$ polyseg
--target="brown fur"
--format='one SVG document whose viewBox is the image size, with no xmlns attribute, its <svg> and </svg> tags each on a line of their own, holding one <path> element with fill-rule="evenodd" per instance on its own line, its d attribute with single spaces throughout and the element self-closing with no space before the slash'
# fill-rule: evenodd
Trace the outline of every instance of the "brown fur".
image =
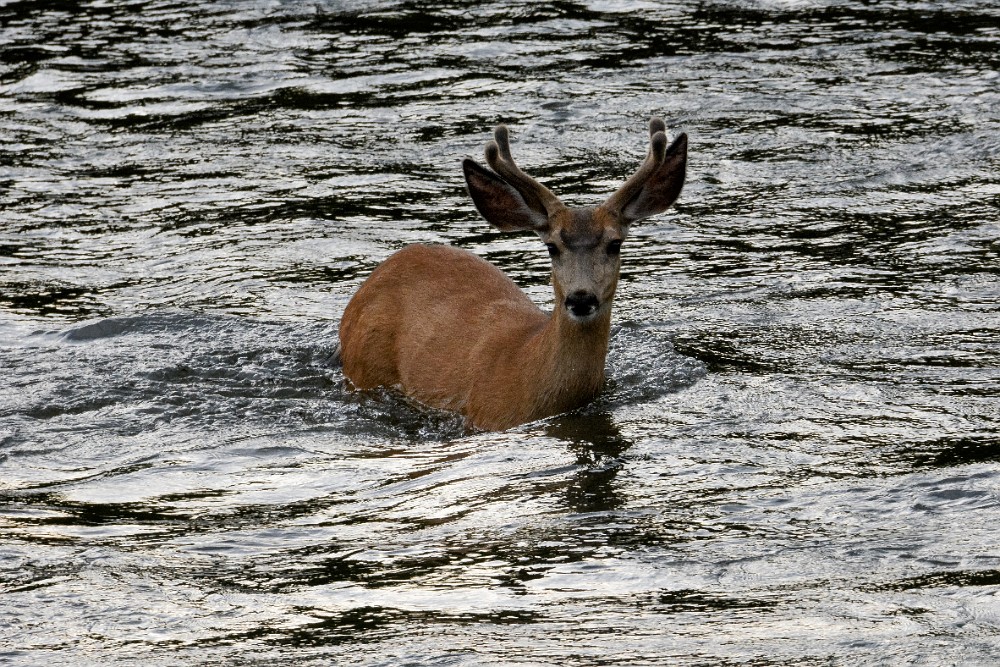
<svg viewBox="0 0 1000 667">
<path fill-rule="evenodd" d="M 683 181 L 686 146 L 681 136 L 666 153 L 661 121 L 653 120 L 650 156 L 640 171 L 603 206 L 592 209 L 569 209 L 512 163 L 505 129 L 497 128 L 497 143 L 487 147 L 487 156 L 497 173 L 489 172 L 467 159 L 465 176 L 477 207 L 490 222 L 505 230 L 534 230 L 554 253 L 552 282 L 556 301 L 552 314 L 543 313 L 501 270 L 470 252 L 446 246 L 413 245 L 400 250 L 376 268 L 347 305 L 339 330 L 344 375 L 357 388 L 393 387 L 427 406 L 459 412 L 476 428 L 491 430 L 503 429 L 576 408 L 592 400 L 601 390 L 610 329 L 611 306 L 620 270 L 620 257 L 607 248 L 625 238 L 628 225 L 635 219 L 660 212 L 674 200 Z M 595 304 L 590 314 L 573 313 L 572 294 L 587 295 Z M 649 182 L 664 182 L 649 194 Z"/>
<path fill-rule="evenodd" d="M 395 387 L 417 401 L 433 407 L 460 412 L 478 429 L 498 430 L 574 408 L 592 399 L 601 390 L 611 313 L 572 338 L 569 347 L 560 341 L 568 324 L 564 315 L 547 316 L 501 270 L 470 252 L 446 246 L 411 245 L 403 249 L 379 266 L 348 305 L 340 326 L 344 373 L 357 388 Z"/>
</svg>

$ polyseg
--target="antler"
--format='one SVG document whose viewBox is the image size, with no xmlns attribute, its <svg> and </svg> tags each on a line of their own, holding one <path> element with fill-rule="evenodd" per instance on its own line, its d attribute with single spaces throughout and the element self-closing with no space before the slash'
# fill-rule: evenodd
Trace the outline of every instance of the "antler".
<svg viewBox="0 0 1000 667">
<path fill-rule="evenodd" d="M 506 126 L 502 124 L 496 127 L 494 131 L 495 140 L 489 141 L 485 148 L 485 158 L 492 169 L 520 193 L 530 208 L 546 216 L 561 208 L 565 206 L 552 192 L 522 171 L 515 163 L 511 154 L 509 142 L 509 132 Z"/>
</svg>

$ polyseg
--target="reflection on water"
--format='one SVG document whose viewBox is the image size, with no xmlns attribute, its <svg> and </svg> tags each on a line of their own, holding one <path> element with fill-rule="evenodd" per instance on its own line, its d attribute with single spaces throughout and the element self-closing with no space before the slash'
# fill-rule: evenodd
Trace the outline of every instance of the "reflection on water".
<svg viewBox="0 0 1000 667">
<path fill-rule="evenodd" d="M 996 538 L 1000 476 L 1000 279 L 1000 13 L 993 2 L 745 2 L 493 4 L 379 2 L 39 3 L 26 0 L 0 4 L 0 590 L 4 612 L 0 662 L 23 664 L 496 664 L 988 664 L 1000 650 Z M 337 321 L 352 292 L 379 261 L 409 242 L 446 242 L 473 250 L 501 266 L 541 304 L 548 304 L 547 258 L 537 239 L 494 234 L 475 214 L 461 181 L 460 158 L 477 155 L 496 122 L 511 124 L 521 164 L 576 205 L 598 202 L 631 173 L 645 146 L 645 123 L 654 113 L 691 137 L 689 180 L 674 211 L 635 226 L 626 242 L 604 393 L 590 407 L 503 433 L 467 433 L 460 421 L 383 392 L 348 393 L 333 358 Z"/>
</svg>

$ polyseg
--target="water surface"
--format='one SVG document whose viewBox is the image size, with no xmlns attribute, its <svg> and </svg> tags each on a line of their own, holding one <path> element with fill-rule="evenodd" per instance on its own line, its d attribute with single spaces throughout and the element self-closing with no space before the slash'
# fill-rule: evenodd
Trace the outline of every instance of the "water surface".
<svg viewBox="0 0 1000 667">
<path fill-rule="evenodd" d="M 992 1 L 620 3 L 185 2 L 0 2 L 0 662 L 18 665 L 190 664 L 539 665 L 990 664 L 1000 658 L 1000 175 L 1000 11 Z M 501 433 L 468 433 L 458 419 L 424 410 L 388 393 L 350 394 L 333 359 L 338 319 L 351 294 L 378 262 L 409 242 L 442 242 L 473 250 L 501 266 L 544 307 L 550 302 L 546 253 L 536 238 L 495 234 L 476 214 L 462 187 L 460 159 L 480 152 L 496 122 L 509 123 L 518 162 L 572 204 L 596 204 L 633 172 L 645 152 L 645 123 L 654 113 L 691 137 L 688 183 L 674 210 L 635 226 L 626 244 L 604 394 L 588 408 Z"/>
</svg>

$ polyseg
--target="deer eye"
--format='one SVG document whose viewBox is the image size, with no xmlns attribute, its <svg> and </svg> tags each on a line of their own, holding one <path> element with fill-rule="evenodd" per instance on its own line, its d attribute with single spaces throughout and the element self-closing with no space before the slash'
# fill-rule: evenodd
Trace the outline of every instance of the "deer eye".
<svg viewBox="0 0 1000 667">
<path fill-rule="evenodd" d="M 560 255 L 560 250 L 555 244 L 551 243 L 546 243 L 546 247 L 549 253 L 550 257 L 555 258 Z"/>
<path fill-rule="evenodd" d="M 621 247 L 622 241 L 617 239 L 610 242 L 607 247 L 607 254 L 610 256 L 615 256 L 620 254 Z"/>
</svg>

